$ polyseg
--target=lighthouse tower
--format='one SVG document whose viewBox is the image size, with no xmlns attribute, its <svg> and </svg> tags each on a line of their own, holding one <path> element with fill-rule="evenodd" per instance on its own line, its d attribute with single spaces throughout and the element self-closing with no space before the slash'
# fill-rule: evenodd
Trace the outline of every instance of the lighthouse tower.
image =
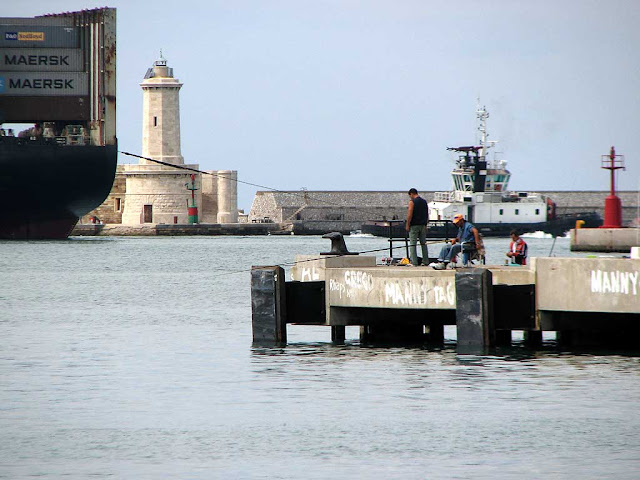
<svg viewBox="0 0 640 480">
<path fill-rule="evenodd" d="M 128 225 L 155 224 L 218 223 L 234 223 L 238 222 L 237 205 L 237 170 L 208 171 L 209 176 L 192 172 L 199 169 L 199 164 L 185 164 L 181 151 L 180 112 L 179 95 L 182 84 L 174 75 L 161 53 L 159 58 L 147 72 L 140 85 L 143 91 L 142 148 L 141 156 L 165 163 L 161 164 L 143 158 L 136 164 L 122 164 L 122 173 L 126 180 L 122 223 Z M 186 166 L 188 170 L 171 166 Z M 199 209 L 199 215 L 193 215 Z"/>
<path fill-rule="evenodd" d="M 201 205 L 201 174 L 196 174 L 192 182 L 191 171 L 172 167 L 171 165 L 185 166 L 198 171 L 200 165 L 194 164 L 185 165 L 181 152 L 180 116 L 179 94 L 182 84 L 173 74 L 173 69 L 167 66 L 167 61 L 161 56 L 148 70 L 140 85 L 143 91 L 143 101 L 142 156 L 170 164 L 164 165 L 145 159 L 140 159 L 139 164 L 126 164 L 123 171 L 126 181 L 126 190 L 122 223 L 131 225 L 150 224 L 184 224 L 189 222 L 189 209 L 196 205 Z"/>
<path fill-rule="evenodd" d="M 184 165 L 184 160 L 181 154 L 180 131 L 180 117 L 179 92 L 183 84 L 173 77 L 173 69 L 167 66 L 167 62 L 160 53 L 160 57 L 147 72 L 141 84 L 143 96 L 142 156 L 149 157 L 165 162 L 178 165 Z M 145 164 L 153 163 L 143 159 L 140 163 Z"/>
</svg>

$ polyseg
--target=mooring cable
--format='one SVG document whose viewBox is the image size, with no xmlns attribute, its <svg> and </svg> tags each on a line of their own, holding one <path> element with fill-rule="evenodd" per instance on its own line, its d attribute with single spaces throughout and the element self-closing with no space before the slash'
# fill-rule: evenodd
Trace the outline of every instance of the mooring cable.
<svg viewBox="0 0 640 480">
<path fill-rule="evenodd" d="M 345 205 L 332 202 L 313 197 L 306 193 L 300 193 L 280 190 L 275 188 L 250 182 L 244 181 L 222 174 L 196 169 L 182 165 L 178 165 L 131 153 L 119 150 L 118 153 L 129 156 L 153 162 L 162 165 L 201 174 L 214 176 L 227 179 L 239 183 L 260 188 L 269 190 L 274 192 L 303 198 L 305 202 L 308 202 L 309 198 L 313 198 L 315 202 L 337 207 L 345 207 Z M 383 248 L 344 254 L 338 254 L 324 255 L 321 257 L 298 261 L 275 264 L 282 267 L 287 266 L 292 266 L 296 264 L 318 260 L 325 258 L 333 258 L 350 255 L 355 253 L 359 254 L 372 253 L 380 251 L 393 250 L 401 248 L 406 248 L 406 245 L 400 245 L 395 247 L 391 246 Z M 246 269 L 241 270 L 224 272 L 220 274 L 227 274 L 242 273 L 250 271 Z M 434 243 L 441 243 L 441 240 L 425 243 L 428 245 Z M 371 209 L 364 206 L 366 211 Z M 402 239 L 397 240 L 402 242 Z"/>
<path fill-rule="evenodd" d="M 177 165 L 147 157 L 119 150 L 118 153 L 153 162 L 162 165 L 179 169 L 226 179 L 239 183 L 272 191 L 273 192 L 300 198 L 307 204 L 310 198 L 317 203 L 322 203 L 331 206 L 344 208 L 349 205 L 341 204 L 321 199 L 316 196 L 309 195 L 308 193 L 301 193 L 289 191 L 285 191 L 271 187 L 250 182 L 239 180 L 226 175 L 213 172 L 209 172 L 181 165 Z M 363 207 L 363 210 L 373 212 L 375 207 Z"/>
<path fill-rule="evenodd" d="M 273 264 L 273 266 L 288 267 L 298 264 L 305 263 L 330 258 L 337 258 L 345 256 L 351 256 L 355 254 L 360 254 L 373 253 L 383 251 L 387 251 L 391 248 L 394 250 L 396 249 L 405 248 L 405 246 L 397 246 L 397 247 L 387 247 L 379 249 L 374 249 L 357 252 L 353 252 L 338 254 L 339 253 L 332 254 L 330 253 L 316 257 L 300 260 L 296 260 L 292 262 L 286 262 Z M 227 275 L 239 273 L 246 273 L 251 271 L 253 269 L 243 269 L 241 270 L 235 270 L 231 271 L 221 270 L 215 270 L 221 275 Z M 428 244 L 443 243 L 440 241 L 434 241 L 426 243 Z"/>
</svg>

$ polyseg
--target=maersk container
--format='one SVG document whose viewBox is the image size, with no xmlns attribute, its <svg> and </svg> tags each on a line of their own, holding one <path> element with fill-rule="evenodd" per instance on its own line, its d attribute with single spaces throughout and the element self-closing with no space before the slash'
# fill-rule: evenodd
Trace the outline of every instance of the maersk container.
<svg viewBox="0 0 640 480">
<path fill-rule="evenodd" d="M 0 72 L 17 71 L 25 72 L 30 71 L 46 72 L 48 71 L 71 72 L 82 72 L 85 68 L 83 57 L 83 51 L 80 49 L 71 49 L 23 48 L 0 48 Z"/>
<path fill-rule="evenodd" d="M 78 28 L 71 26 L 58 26 L 29 24 L 27 23 L 19 25 L 13 24 L 3 24 L 0 18 L 0 47 L 4 48 L 9 47 L 24 48 L 24 47 L 47 48 L 75 48 L 79 47 L 79 41 Z"/>
<path fill-rule="evenodd" d="M 88 74 L 75 72 L 71 73 L 47 72 L 0 72 L 0 96 L 86 96 L 88 93 Z"/>
<path fill-rule="evenodd" d="M 13 66 L 13 60 L 10 51 L 50 49 L 53 56 L 65 48 L 80 48 L 82 68 L 76 73 L 66 70 L 57 71 L 36 67 L 37 71 L 0 67 L 2 85 L 0 89 L 0 123 L 25 123 L 58 120 L 77 120 L 89 124 L 92 145 L 116 145 L 116 10 L 110 7 L 30 18 L 0 18 L 0 49 L 3 55 L 7 53 Z"/>
</svg>

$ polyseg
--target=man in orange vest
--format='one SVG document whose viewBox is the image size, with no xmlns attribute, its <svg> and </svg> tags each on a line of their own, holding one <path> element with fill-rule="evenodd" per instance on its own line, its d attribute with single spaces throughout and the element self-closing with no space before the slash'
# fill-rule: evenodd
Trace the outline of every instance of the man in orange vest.
<svg viewBox="0 0 640 480">
<path fill-rule="evenodd" d="M 528 251 L 528 247 L 526 243 L 520 236 L 518 230 L 513 230 L 510 232 L 511 240 L 509 251 L 506 255 L 511 258 L 511 262 L 520 265 L 526 265 Z"/>
</svg>

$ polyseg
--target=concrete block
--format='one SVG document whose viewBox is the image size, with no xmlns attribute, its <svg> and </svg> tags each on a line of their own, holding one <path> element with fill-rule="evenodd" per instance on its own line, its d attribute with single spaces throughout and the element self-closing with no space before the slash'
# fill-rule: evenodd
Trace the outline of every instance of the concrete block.
<svg viewBox="0 0 640 480">
<path fill-rule="evenodd" d="M 455 274 L 453 270 L 438 271 L 427 268 L 401 267 L 374 267 L 370 268 L 353 267 L 349 268 L 326 268 L 325 279 L 327 286 L 327 298 L 328 306 L 394 309 L 401 310 L 453 310 L 456 306 L 456 293 Z"/>
<path fill-rule="evenodd" d="M 615 252 L 620 252 L 625 253 L 630 252 L 632 246 L 640 245 L 640 228 L 618 228 L 612 229 L 606 228 L 590 229 L 572 229 L 570 232 L 570 249 L 573 251 Z"/>
<path fill-rule="evenodd" d="M 603 312 L 640 314 L 640 259 L 606 258 L 535 258 L 533 263 L 536 274 L 536 308 L 540 311 L 577 312 Z"/>
<path fill-rule="evenodd" d="M 492 273 L 493 285 L 524 285 L 533 284 L 535 281 L 535 273 L 530 266 L 503 266 L 491 266 L 483 267 L 489 269 Z"/>
<path fill-rule="evenodd" d="M 355 256 L 340 256 L 336 257 L 326 256 L 322 256 L 318 255 L 296 255 L 295 262 L 290 271 L 291 280 L 304 282 L 311 281 L 322 281 L 326 279 L 325 270 L 328 268 L 350 268 L 375 267 L 376 263 L 376 257 L 363 255 Z"/>
</svg>

